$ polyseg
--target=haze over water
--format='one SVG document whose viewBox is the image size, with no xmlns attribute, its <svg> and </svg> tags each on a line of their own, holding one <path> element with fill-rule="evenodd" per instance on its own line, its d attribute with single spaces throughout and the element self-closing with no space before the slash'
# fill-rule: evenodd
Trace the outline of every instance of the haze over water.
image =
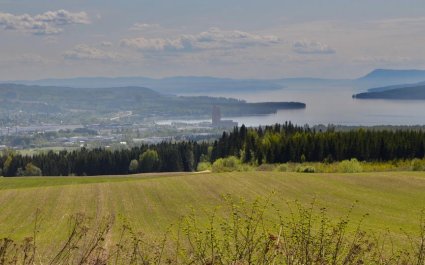
<svg viewBox="0 0 425 265">
<path fill-rule="evenodd" d="M 345 87 L 316 87 L 312 88 L 292 87 L 287 87 L 280 90 L 268 91 L 255 93 L 239 94 L 233 93 L 209 94 L 212 96 L 222 96 L 243 99 L 249 102 L 272 101 L 297 101 L 306 103 L 306 109 L 298 110 L 283 110 L 279 111 L 275 114 L 260 116 L 232 117 L 225 117 L 236 121 L 240 124 L 251 126 L 267 125 L 289 121 L 299 125 L 315 125 L 322 124 L 326 125 L 330 124 L 341 125 L 362 125 L 366 126 L 381 125 L 425 125 L 425 102 L 420 100 L 416 101 L 412 100 L 407 101 L 403 100 L 365 100 L 353 99 L 352 95 L 360 91 Z"/>
</svg>

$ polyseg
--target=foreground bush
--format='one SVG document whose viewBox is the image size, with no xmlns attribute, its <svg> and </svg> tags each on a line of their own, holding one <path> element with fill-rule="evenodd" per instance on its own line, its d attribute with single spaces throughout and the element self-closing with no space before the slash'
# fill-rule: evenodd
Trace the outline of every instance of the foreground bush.
<svg viewBox="0 0 425 265">
<path fill-rule="evenodd" d="M 314 173 L 316 172 L 316 168 L 313 166 L 306 165 L 304 166 L 305 165 L 301 165 L 296 168 L 296 172 L 303 173 Z"/>
<path fill-rule="evenodd" d="M 259 166 L 256 169 L 256 171 L 274 171 L 277 167 L 277 165 L 273 164 L 263 164 Z"/>
<path fill-rule="evenodd" d="M 287 172 L 288 170 L 288 165 L 286 164 L 279 164 L 274 170 L 278 172 Z"/>
<path fill-rule="evenodd" d="M 353 158 L 350 160 L 345 160 L 339 163 L 338 166 L 338 171 L 344 173 L 359 173 L 363 171 L 363 168 L 361 164 L 357 159 Z"/>
<path fill-rule="evenodd" d="M 420 171 L 425 170 L 425 160 L 421 159 L 409 160 L 396 160 L 385 162 L 373 161 L 375 162 L 360 162 L 355 159 L 345 160 L 340 162 L 326 163 L 317 162 L 295 163 L 292 162 L 280 164 L 263 164 L 254 169 L 260 171 L 290 172 L 292 172 L 322 173 L 349 173 L 372 172 L 397 171 Z M 242 167 L 245 166 L 253 168 L 251 164 L 242 164 Z M 233 171 L 244 171 L 238 168 Z"/>
<path fill-rule="evenodd" d="M 229 156 L 231 157 L 224 158 L 220 158 L 215 161 L 212 166 L 212 171 L 215 172 L 219 173 L 220 172 L 224 172 L 241 171 L 242 167 L 242 163 L 241 162 L 238 158 L 234 156 Z"/>
<path fill-rule="evenodd" d="M 202 162 L 198 163 L 197 171 L 199 172 L 204 171 L 211 170 L 212 168 L 212 167 L 211 163 L 207 162 Z"/>
<path fill-rule="evenodd" d="M 425 161 L 423 160 L 417 159 L 413 159 L 411 163 L 411 167 L 413 171 L 421 171 L 425 170 Z"/>
<path fill-rule="evenodd" d="M 418 235 L 408 235 L 405 246 L 398 249 L 392 244 L 386 244 L 387 238 L 378 239 L 362 229 L 361 222 L 353 226 L 350 222 L 350 209 L 347 215 L 337 220 L 331 219 L 324 208 L 317 210 L 313 204 L 307 208 L 296 203 L 285 216 L 266 200 L 258 200 L 250 204 L 227 197 L 224 207 L 213 212 L 209 217 L 207 222 L 195 212 L 181 219 L 177 226 L 167 232 L 164 237 L 154 240 L 146 240 L 142 233 L 135 232 L 129 225 L 124 225 L 119 229 L 119 236 L 116 244 L 108 243 L 114 223 L 113 215 L 103 218 L 94 225 L 89 225 L 89 219 L 82 214 L 77 214 L 70 218 L 69 234 L 67 240 L 57 247 L 52 256 L 41 257 L 36 244 L 37 222 L 34 235 L 18 243 L 8 238 L 0 240 L 0 264 L 90 264 L 94 265 L 109 264 L 228 264 L 238 265 L 246 264 L 321 265 L 329 264 L 342 265 L 368 264 L 381 265 L 425 265 L 425 222 L 422 218 Z"/>
</svg>

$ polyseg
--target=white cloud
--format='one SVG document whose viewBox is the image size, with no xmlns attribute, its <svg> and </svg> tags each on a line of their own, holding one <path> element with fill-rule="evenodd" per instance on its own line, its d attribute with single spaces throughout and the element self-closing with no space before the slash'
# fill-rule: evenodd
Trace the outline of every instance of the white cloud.
<svg viewBox="0 0 425 265">
<path fill-rule="evenodd" d="M 31 33 L 35 35 L 52 35 L 61 33 L 63 31 L 62 27 L 66 25 L 77 24 L 89 24 L 90 20 L 86 12 L 80 12 L 74 13 L 64 10 L 58 10 L 56 11 L 48 11 L 44 13 L 33 16 L 26 14 L 20 15 L 16 15 L 8 13 L 0 13 L 0 27 L 6 30 L 12 30 L 24 32 Z"/>
<path fill-rule="evenodd" d="M 144 37 L 128 39 L 123 39 L 121 42 L 121 46 L 132 48 L 141 51 L 186 51 L 203 50 L 226 49 L 237 49 L 258 46 L 268 46 L 280 44 L 281 40 L 277 37 L 272 35 L 268 36 L 257 35 L 240 31 L 226 31 L 216 28 L 212 28 L 207 31 L 192 35 L 181 35 L 176 38 L 144 38 Z"/>
<path fill-rule="evenodd" d="M 89 24 L 90 20 L 88 16 L 85 12 L 72 13 L 68 11 L 61 9 L 63 10 L 52 11 L 48 11 L 42 14 L 38 15 L 37 15 L 33 18 L 37 21 L 42 21 L 48 23 L 52 23 L 56 25 L 80 24 Z"/>
<path fill-rule="evenodd" d="M 136 49 L 140 51 L 171 51 L 186 50 L 191 49 L 192 45 L 190 41 L 185 41 L 184 38 L 174 39 L 168 39 L 156 38 L 152 39 L 142 38 L 135 38 L 133 39 L 124 39 L 120 42 L 122 47 L 127 47 Z"/>
<path fill-rule="evenodd" d="M 312 41 L 307 41 L 303 40 L 301 41 L 297 41 L 293 43 L 292 48 L 293 51 L 300 54 L 334 54 L 335 50 L 326 44 L 320 42 Z"/>
<path fill-rule="evenodd" d="M 87 60 L 116 61 L 120 60 L 123 58 L 119 54 L 107 51 L 102 50 L 92 46 L 90 46 L 86 44 L 81 44 L 76 46 L 72 49 L 73 50 L 66 51 L 63 55 L 65 59 L 72 60 Z"/>
</svg>

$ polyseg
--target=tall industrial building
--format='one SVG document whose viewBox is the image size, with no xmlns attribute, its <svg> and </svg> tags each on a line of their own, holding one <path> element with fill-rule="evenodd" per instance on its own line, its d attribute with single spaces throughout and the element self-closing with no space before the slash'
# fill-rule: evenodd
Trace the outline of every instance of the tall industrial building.
<svg viewBox="0 0 425 265">
<path fill-rule="evenodd" d="M 232 121 L 234 120 L 222 120 L 221 117 L 221 111 L 219 106 L 214 105 L 212 109 L 212 126 L 216 128 L 231 128 L 236 126 L 237 128 L 238 124 L 239 123 Z"/>
<path fill-rule="evenodd" d="M 221 119 L 221 112 L 220 107 L 219 107 L 215 105 L 214 104 L 212 111 L 212 125 L 215 127 L 219 127 Z"/>
</svg>

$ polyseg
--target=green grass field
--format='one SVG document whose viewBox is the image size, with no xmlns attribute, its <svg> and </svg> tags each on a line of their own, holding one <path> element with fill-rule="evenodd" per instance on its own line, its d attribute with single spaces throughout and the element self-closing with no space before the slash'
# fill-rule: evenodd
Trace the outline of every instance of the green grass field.
<svg viewBox="0 0 425 265">
<path fill-rule="evenodd" d="M 362 226 L 376 233 L 389 229 L 397 240 L 404 238 L 403 231 L 413 232 L 418 228 L 421 212 L 425 207 L 425 172 L 400 172 L 341 174 L 311 174 L 268 172 L 217 173 L 196 174 L 152 175 L 118 177 L 110 176 L 104 177 L 0 178 L 0 237 L 8 237 L 19 239 L 32 235 L 35 213 L 37 208 L 41 209 L 42 220 L 38 239 L 43 247 L 63 239 L 66 235 L 69 216 L 81 211 L 94 218 L 114 214 L 119 225 L 125 219 L 137 230 L 143 231 L 149 236 L 162 235 L 170 224 L 176 223 L 180 216 L 190 213 L 191 206 L 203 215 L 221 202 L 222 195 L 231 194 L 236 197 L 243 197 L 249 200 L 270 195 L 271 191 L 276 191 L 271 200 L 284 211 L 289 209 L 286 202 L 297 200 L 307 205 L 315 198 L 319 207 L 326 206 L 331 217 L 340 217 L 347 213 L 352 204 L 358 201 L 352 214 L 353 222 L 359 221 L 364 214 L 369 213 Z"/>
</svg>

